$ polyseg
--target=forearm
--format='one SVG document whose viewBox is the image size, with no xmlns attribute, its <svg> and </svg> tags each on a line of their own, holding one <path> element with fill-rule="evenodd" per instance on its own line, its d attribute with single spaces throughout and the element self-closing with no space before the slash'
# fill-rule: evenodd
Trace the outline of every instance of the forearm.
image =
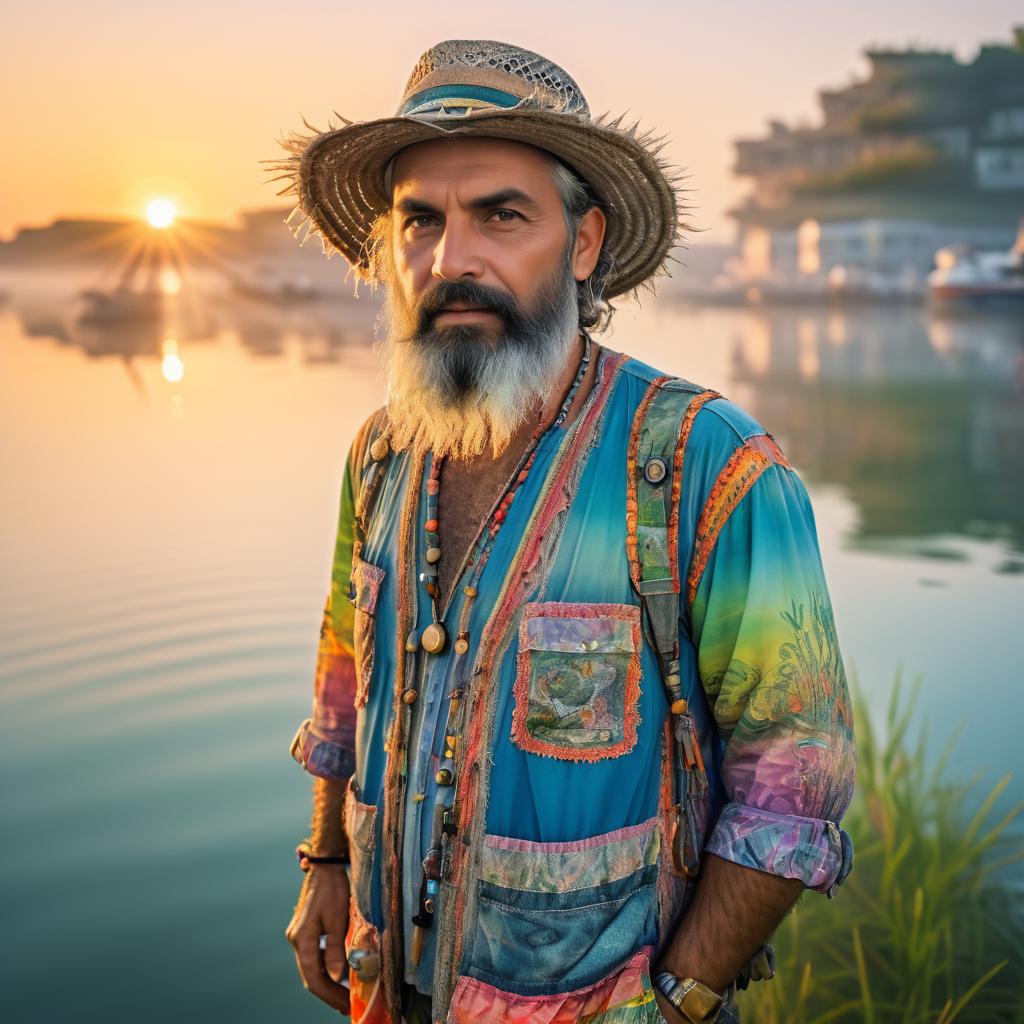
<svg viewBox="0 0 1024 1024">
<path fill-rule="evenodd" d="M 315 777 L 313 784 L 313 809 L 311 827 L 310 844 L 313 852 L 318 856 L 339 856 L 347 852 L 347 838 L 345 833 L 343 815 L 344 798 L 347 782 L 339 779 Z"/>
<path fill-rule="evenodd" d="M 719 993 L 734 980 L 761 945 L 772 933 L 795 902 L 804 887 L 800 880 L 778 876 L 743 866 L 706 853 L 692 900 L 676 932 L 662 953 L 656 970 L 668 970 L 679 978 L 691 977 Z"/>
</svg>

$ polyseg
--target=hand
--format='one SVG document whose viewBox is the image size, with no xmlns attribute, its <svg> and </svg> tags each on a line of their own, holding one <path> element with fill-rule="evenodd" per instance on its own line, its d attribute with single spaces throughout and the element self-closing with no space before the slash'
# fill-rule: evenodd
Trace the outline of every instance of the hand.
<svg viewBox="0 0 1024 1024">
<path fill-rule="evenodd" d="M 350 891 L 347 873 L 343 865 L 312 865 L 306 875 L 295 910 L 284 935 L 294 948 L 299 973 L 306 989 L 336 1010 L 348 1015 L 350 1008 L 349 991 L 339 983 L 348 971 L 344 943 L 348 922 Z M 319 937 L 326 933 L 326 949 L 322 951 L 319 946 Z"/>
</svg>

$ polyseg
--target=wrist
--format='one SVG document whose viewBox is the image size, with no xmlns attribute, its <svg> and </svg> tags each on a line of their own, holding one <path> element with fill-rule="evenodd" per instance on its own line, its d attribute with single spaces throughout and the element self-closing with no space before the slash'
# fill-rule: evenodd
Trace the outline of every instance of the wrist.
<svg viewBox="0 0 1024 1024">
<path fill-rule="evenodd" d="M 346 868 L 350 863 L 347 851 L 343 850 L 329 853 L 316 852 L 317 848 L 308 839 L 300 842 L 296 848 L 295 853 L 301 870 L 307 872 L 316 867 L 327 867 Z"/>
</svg>

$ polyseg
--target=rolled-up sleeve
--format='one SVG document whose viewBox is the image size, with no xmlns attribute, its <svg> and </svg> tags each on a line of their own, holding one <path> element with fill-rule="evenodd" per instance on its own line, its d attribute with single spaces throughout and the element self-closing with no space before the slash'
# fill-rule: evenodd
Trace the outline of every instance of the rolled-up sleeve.
<svg viewBox="0 0 1024 1024">
<path fill-rule="evenodd" d="M 355 703 L 356 677 L 353 646 L 354 609 L 349 599 L 350 578 L 352 566 L 355 506 L 352 469 L 354 454 L 350 452 L 344 473 L 330 587 L 324 606 L 314 678 L 312 715 L 301 724 L 291 744 L 291 755 L 311 774 L 325 778 L 346 779 L 353 773 L 355 758 L 356 707 Z"/>
<path fill-rule="evenodd" d="M 692 638 L 697 650 L 698 670 L 724 746 L 721 772 L 727 802 L 704 848 L 709 853 L 755 869 L 801 880 L 808 887 L 832 896 L 852 867 L 852 843 L 839 823 L 851 800 L 855 773 L 855 749 L 850 698 L 819 549 L 812 507 L 804 484 L 768 434 L 747 438 L 733 453 L 715 481 L 699 518 L 687 582 Z"/>
</svg>

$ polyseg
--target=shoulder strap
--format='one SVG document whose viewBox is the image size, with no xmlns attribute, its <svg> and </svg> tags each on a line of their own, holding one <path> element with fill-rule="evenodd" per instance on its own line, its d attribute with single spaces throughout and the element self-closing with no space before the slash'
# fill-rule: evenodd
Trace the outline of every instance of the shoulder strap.
<svg viewBox="0 0 1024 1024">
<path fill-rule="evenodd" d="M 690 878 L 699 871 L 707 783 L 694 719 L 682 694 L 678 638 L 681 592 L 678 563 L 678 531 L 684 455 L 692 421 L 703 404 L 721 395 L 680 379 L 661 377 L 652 382 L 634 417 L 628 452 L 627 487 L 627 547 L 632 581 L 641 601 L 647 634 L 656 652 L 672 718 L 674 793 L 671 851 L 676 870 Z"/>
<path fill-rule="evenodd" d="M 627 548 L 633 585 L 640 597 L 648 635 L 658 655 L 660 670 L 672 705 L 681 698 L 678 657 L 678 624 L 680 604 L 680 585 L 678 565 L 678 532 L 683 456 L 691 422 L 701 406 L 720 394 L 680 378 L 659 377 L 652 382 L 634 417 L 628 451 L 627 486 Z"/>
</svg>

